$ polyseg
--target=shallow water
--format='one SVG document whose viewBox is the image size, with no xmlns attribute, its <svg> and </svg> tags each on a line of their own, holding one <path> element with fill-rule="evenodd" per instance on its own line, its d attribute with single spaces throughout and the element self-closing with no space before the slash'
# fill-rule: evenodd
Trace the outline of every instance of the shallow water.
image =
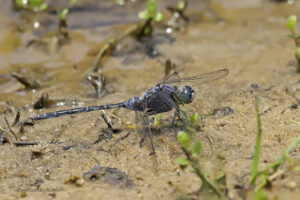
<svg viewBox="0 0 300 200">
<path fill-rule="evenodd" d="M 4 116 L 12 123 L 19 108 L 21 112 L 21 122 L 32 115 L 72 107 L 72 103 L 62 106 L 34 110 L 32 106 L 46 91 L 51 98 L 70 101 L 75 100 L 74 106 L 98 105 L 123 101 L 133 96 L 138 96 L 164 78 L 164 63 L 168 58 L 177 65 L 176 69 L 182 77 L 200 74 L 224 68 L 230 69 L 230 73 L 227 77 L 195 88 L 196 97 L 192 104 L 185 106 L 186 110 L 199 113 L 200 117 L 196 124 L 201 128 L 197 136 L 204 142 L 202 163 L 206 170 L 213 178 L 225 171 L 226 177 L 227 198 L 242 199 L 251 195 L 251 191 L 243 188 L 248 184 L 249 176 L 256 136 L 256 118 L 254 106 L 254 97 L 259 95 L 263 134 L 260 167 L 276 161 L 282 151 L 299 133 L 300 126 L 287 120 L 290 119 L 300 121 L 299 106 L 291 106 L 300 102 L 300 93 L 299 74 L 295 73 L 297 64 L 294 55 L 295 45 L 287 36 L 289 33 L 284 26 L 288 16 L 300 10 L 300 3 L 291 4 L 260 0 L 250 1 L 225 0 L 202 1 L 191 1 L 186 14 L 193 20 L 182 30 L 165 37 L 163 26 L 158 26 L 154 36 L 160 41 L 154 48 L 160 54 L 153 58 L 145 53 L 145 48 L 129 38 L 122 41 L 111 56 L 105 58 L 101 68 L 106 80 L 106 96 L 96 99 L 94 87 L 85 80 L 85 76 L 94 61 L 99 49 L 108 39 L 121 33 L 138 21 L 136 14 L 144 5 L 140 3 L 129 2 L 125 7 L 119 7 L 111 2 L 97 1 L 82 1 L 81 9 L 74 9 L 68 17 L 69 31 L 71 42 L 60 47 L 55 43 L 54 38 L 57 25 L 56 16 L 51 12 L 35 16 L 13 11 L 9 1 L 1 1 L 0 16 L 0 103 L 1 107 L 0 127 L 7 127 Z M 24 140 L 40 142 L 38 146 L 14 147 L 7 144 L 1 145 L 0 157 L 1 199 L 19 198 L 23 194 L 20 189 L 26 190 L 26 199 L 44 198 L 49 199 L 95 199 L 175 199 L 178 195 L 197 191 L 201 184 L 197 177 L 188 169 L 182 169 L 176 164 L 175 159 L 184 155 L 172 131 L 168 129 L 162 129 L 153 136 L 157 157 L 157 165 L 149 154 L 150 150 L 146 145 L 140 149 L 140 136 L 137 131 L 124 124 L 135 121 L 135 113 L 124 109 L 107 110 L 109 116 L 115 115 L 122 123 L 115 119 L 113 121 L 120 132 L 107 139 L 94 144 L 98 137 L 103 134 L 107 126 L 98 112 L 94 112 L 40 121 L 33 126 L 26 126 L 23 132 L 17 135 Z M 271 199 L 296 199 L 300 192 L 300 174 L 292 171 L 286 171 L 284 175 L 272 182 L 272 186 L 265 191 Z M 98 164 L 103 167 L 116 168 L 127 175 L 134 185 L 129 187 L 112 184 L 103 180 L 93 182 L 83 178 L 83 174 Z M 10 72 L 17 72 L 41 83 L 42 87 L 36 90 L 27 89 L 10 76 Z M 234 112 L 229 115 L 223 116 L 213 111 L 223 107 L 230 107 Z M 299 144 L 289 154 L 299 164 Z M 45 25 L 35 30 L 32 24 L 38 19 Z M 160 2 L 160 9 L 167 13 L 164 8 L 173 1 Z M 52 1 L 52 5 L 58 7 L 66 6 L 60 1 Z M 34 39 L 42 41 L 28 47 L 27 43 Z M 258 89 L 250 86 L 257 83 Z M 172 114 L 164 114 L 165 119 Z M 45 189 L 37 192 L 33 189 Z M 58 189 L 53 192 L 46 189 Z M 20 127 L 13 127 L 16 132 Z"/>
</svg>

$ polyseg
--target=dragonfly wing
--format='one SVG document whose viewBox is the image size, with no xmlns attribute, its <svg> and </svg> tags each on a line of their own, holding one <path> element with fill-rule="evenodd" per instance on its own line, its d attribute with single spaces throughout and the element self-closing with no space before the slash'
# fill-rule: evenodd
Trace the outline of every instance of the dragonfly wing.
<svg viewBox="0 0 300 200">
<path fill-rule="evenodd" d="M 163 81 L 159 84 L 168 83 L 168 85 L 172 86 L 175 87 L 173 86 L 178 86 L 180 83 L 180 77 L 178 73 L 176 72 L 175 72 L 171 74 L 163 79 Z"/>
<path fill-rule="evenodd" d="M 189 77 L 177 79 L 170 79 L 165 82 L 167 84 L 171 84 L 175 82 L 190 82 L 194 84 L 192 85 L 198 85 L 213 81 L 224 77 L 229 73 L 229 70 L 227 69 L 223 69 L 221 70 L 215 71 L 204 74 Z"/>
</svg>

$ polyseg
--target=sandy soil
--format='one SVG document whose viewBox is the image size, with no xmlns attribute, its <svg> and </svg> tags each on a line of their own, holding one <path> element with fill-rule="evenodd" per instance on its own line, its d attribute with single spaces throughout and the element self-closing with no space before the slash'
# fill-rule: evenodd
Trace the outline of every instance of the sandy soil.
<svg viewBox="0 0 300 200">
<path fill-rule="evenodd" d="M 277 160 L 281 153 L 294 138 L 299 134 L 300 126 L 288 120 L 300 121 L 300 75 L 295 72 L 297 64 L 294 55 L 295 46 L 292 40 L 287 37 L 289 33 L 284 26 L 288 15 L 300 12 L 300 5 L 298 1 L 291 5 L 260 0 L 246 2 L 234 0 L 221 2 L 216 0 L 189 7 L 188 14 L 193 20 L 187 27 L 168 36 L 162 34 L 163 28 L 159 27 L 155 35 L 158 41 L 154 48 L 161 54 L 153 58 L 146 55 L 141 45 L 131 39 L 125 39 L 110 57 L 106 58 L 101 68 L 106 78 L 106 95 L 101 98 L 95 98 L 94 87 L 84 78 L 88 69 L 93 63 L 98 50 L 108 38 L 119 34 L 131 25 L 125 25 L 137 20 L 133 14 L 124 19 L 124 11 L 116 12 L 113 23 L 109 23 L 109 15 L 105 17 L 106 23 L 100 24 L 102 15 L 95 12 L 84 13 L 83 23 L 91 17 L 99 17 L 99 24 L 89 27 L 75 20 L 81 17 L 75 12 L 70 14 L 71 24 L 70 36 L 72 42 L 61 47 L 57 53 L 51 42 L 54 32 L 48 32 L 57 25 L 53 19 L 54 15 L 44 15 L 40 18 L 49 22 L 48 28 L 33 30 L 27 25 L 40 17 L 36 16 L 25 21 L 25 14 L 13 12 L 7 2 L 1 2 L 0 50 L 0 112 L 0 127 L 7 128 L 4 115 L 12 125 L 18 109 L 21 111 L 21 122 L 33 115 L 67 108 L 121 102 L 133 96 L 138 96 L 164 78 L 165 62 L 168 58 L 177 65 L 176 69 L 182 77 L 200 74 L 225 68 L 231 72 L 224 78 L 195 88 L 196 96 L 194 102 L 182 108 L 200 116 L 197 125 L 200 129 L 194 136 L 203 142 L 203 152 L 201 156 L 201 164 L 212 179 L 223 173 L 226 174 L 225 199 L 251 199 L 252 192 L 248 184 L 257 130 L 257 121 L 254 106 L 254 98 L 258 95 L 263 130 L 260 169 Z M 147 144 L 140 148 L 140 134 L 127 123 L 135 121 L 135 113 L 121 108 L 106 111 L 113 120 L 116 131 L 111 137 L 95 143 L 99 137 L 105 135 L 107 127 L 99 112 L 93 112 L 40 121 L 36 122 L 34 126 L 25 126 L 22 132 L 19 126 L 12 127 L 21 140 L 39 142 L 34 146 L 16 147 L 5 143 L 0 145 L 0 199 L 175 199 L 184 194 L 191 194 L 199 189 L 201 182 L 189 168 L 183 169 L 175 162 L 176 158 L 184 156 L 180 146 L 172 130 L 168 128 L 160 128 L 153 136 L 157 157 L 154 161 Z M 287 163 L 279 168 L 286 171 L 272 182 L 264 191 L 270 199 L 298 199 L 300 194 L 300 173 L 289 169 Z M 10 72 L 18 72 L 44 84 L 43 88 L 30 91 L 10 76 Z M 32 107 L 42 94 L 47 92 L 51 99 L 61 99 L 65 104 L 37 110 Z M 290 152 L 290 157 L 299 164 L 299 144 Z M 26 47 L 26 43 L 35 38 L 41 38 L 48 42 Z M 215 111 L 228 106 L 234 111 L 228 115 Z M 98 170 L 98 177 L 92 177 L 90 169 Z M 131 3 L 123 9 L 139 8 Z M 172 113 L 167 113 L 162 118 L 170 118 Z M 116 25 L 120 21 L 125 24 Z"/>
</svg>

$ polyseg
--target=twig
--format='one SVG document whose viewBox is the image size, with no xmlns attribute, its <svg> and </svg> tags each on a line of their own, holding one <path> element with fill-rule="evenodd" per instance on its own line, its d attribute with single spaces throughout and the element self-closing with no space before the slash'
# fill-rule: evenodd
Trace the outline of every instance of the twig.
<svg viewBox="0 0 300 200">
<path fill-rule="evenodd" d="M 37 142 L 33 142 L 21 141 L 17 141 L 12 143 L 17 146 L 25 146 L 36 145 L 39 143 Z"/>
<path fill-rule="evenodd" d="M 19 122 L 20 118 L 20 114 L 21 114 L 20 110 L 18 110 L 14 121 L 12 125 L 13 126 L 14 126 Z"/>
<path fill-rule="evenodd" d="M 12 134 L 17 142 L 18 140 L 19 142 L 19 139 L 15 133 L 12 129 L 11 126 L 10 126 L 8 121 L 6 117 L 4 115 L 4 118 L 9 130 Z"/>
<path fill-rule="evenodd" d="M 8 136 L 6 132 L 6 130 L 1 127 L 0 126 L 0 130 L 4 135 L 6 139 L 10 145 L 13 145 L 13 143 Z"/>
<path fill-rule="evenodd" d="M 102 114 L 101 115 L 108 127 L 109 128 L 111 129 L 113 125 L 111 120 L 104 110 L 101 110 Z"/>
</svg>

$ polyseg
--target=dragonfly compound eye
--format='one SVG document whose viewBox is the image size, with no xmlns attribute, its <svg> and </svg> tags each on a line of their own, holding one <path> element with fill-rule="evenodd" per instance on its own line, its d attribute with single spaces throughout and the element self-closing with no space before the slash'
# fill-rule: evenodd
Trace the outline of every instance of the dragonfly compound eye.
<svg viewBox="0 0 300 200">
<path fill-rule="evenodd" d="M 181 99 L 184 104 L 187 104 L 192 102 L 194 95 L 194 90 L 189 86 L 185 86 L 182 91 L 181 95 Z"/>
</svg>

